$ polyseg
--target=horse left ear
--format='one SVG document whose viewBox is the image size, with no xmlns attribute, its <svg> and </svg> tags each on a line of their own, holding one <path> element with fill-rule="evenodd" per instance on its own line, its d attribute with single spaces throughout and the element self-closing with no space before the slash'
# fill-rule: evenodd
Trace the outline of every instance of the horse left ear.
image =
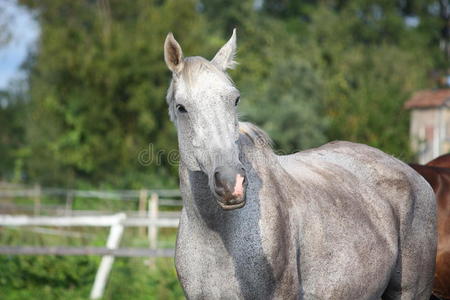
<svg viewBox="0 0 450 300">
<path fill-rule="evenodd" d="M 166 38 L 164 45 L 164 56 L 166 64 L 170 70 L 174 73 L 180 73 L 183 68 L 184 64 L 183 53 L 181 48 L 179 44 L 175 39 L 172 33 L 169 33 Z"/>
<path fill-rule="evenodd" d="M 219 50 L 211 61 L 214 65 L 216 65 L 219 69 L 224 71 L 229 68 L 231 69 L 234 68 L 237 63 L 234 60 L 236 53 L 237 46 L 236 45 L 236 29 L 233 29 L 233 32 L 231 37 L 225 45 Z"/>
</svg>

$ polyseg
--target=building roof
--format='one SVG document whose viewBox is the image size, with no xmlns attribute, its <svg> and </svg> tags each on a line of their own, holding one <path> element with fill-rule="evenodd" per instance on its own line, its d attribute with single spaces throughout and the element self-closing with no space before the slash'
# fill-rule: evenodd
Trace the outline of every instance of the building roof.
<svg viewBox="0 0 450 300">
<path fill-rule="evenodd" d="M 425 90 L 419 91 L 413 94 L 413 95 L 404 105 L 406 109 L 419 108 L 427 108 L 438 107 L 443 106 L 450 103 L 450 88 L 445 89 L 441 89 Z"/>
</svg>

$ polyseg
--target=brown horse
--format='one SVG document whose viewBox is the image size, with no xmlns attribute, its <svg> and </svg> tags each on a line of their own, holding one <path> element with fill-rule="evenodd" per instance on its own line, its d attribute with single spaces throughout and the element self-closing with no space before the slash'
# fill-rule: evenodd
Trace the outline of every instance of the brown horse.
<svg viewBox="0 0 450 300">
<path fill-rule="evenodd" d="M 439 156 L 425 165 L 430 166 L 445 168 L 450 168 L 450 153 Z"/>
<path fill-rule="evenodd" d="M 437 218 L 438 244 L 436 260 L 436 268 L 433 286 L 433 295 L 442 299 L 450 299 L 450 169 L 427 165 L 409 164 L 414 169 L 426 179 L 432 187 L 436 195 L 437 201 Z M 428 163 L 441 163 L 445 162 L 444 157 L 447 157 L 447 161 L 450 165 L 450 155 L 444 155 Z"/>
</svg>

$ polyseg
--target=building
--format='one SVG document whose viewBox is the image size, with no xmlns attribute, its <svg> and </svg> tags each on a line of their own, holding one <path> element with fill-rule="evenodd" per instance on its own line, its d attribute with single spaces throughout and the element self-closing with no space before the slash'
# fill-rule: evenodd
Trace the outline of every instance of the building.
<svg viewBox="0 0 450 300">
<path fill-rule="evenodd" d="M 424 164 L 441 155 L 450 152 L 450 88 L 442 89 L 426 90 L 415 93 L 405 104 L 405 108 L 411 110 L 410 127 L 411 147 L 417 154 L 419 163 Z"/>
</svg>

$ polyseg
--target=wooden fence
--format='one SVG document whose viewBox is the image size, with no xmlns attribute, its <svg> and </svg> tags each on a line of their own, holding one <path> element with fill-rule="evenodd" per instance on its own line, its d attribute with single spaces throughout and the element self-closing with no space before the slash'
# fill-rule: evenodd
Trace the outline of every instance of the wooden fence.
<svg viewBox="0 0 450 300">
<path fill-rule="evenodd" d="M 35 215 L 39 215 L 43 209 L 49 212 L 71 214 L 75 199 L 82 198 L 113 200 L 130 202 L 131 201 L 138 202 L 139 214 L 146 215 L 146 205 L 149 198 L 157 199 L 159 206 L 181 206 L 180 193 L 178 190 L 170 190 L 158 189 L 152 190 L 148 189 L 134 190 L 121 190 L 109 191 L 87 190 L 78 190 L 55 188 L 41 188 L 38 184 L 31 188 L 5 189 L 0 188 L 0 199 L 15 198 L 26 198 L 33 199 L 33 207 L 21 205 L 14 207 L 25 210 L 32 211 Z M 59 197 L 64 199 L 64 205 L 42 205 L 42 197 Z M 5 203 L 0 203 L 0 211 L 8 209 Z"/>
<path fill-rule="evenodd" d="M 173 256 L 174 249 L 156 249 L 157 227 L 177 227 L 179 222 L 177 218 L 165 219 L 158 218 L 155 216 L 136 218 L 127 218 L 123 212 L 112 216 L 91 216 L 49 217 L 23 216 L 0 215 L 0 226 L 49 226 L 62 227 L 77 226 L 110 227 L 110 231 L 105 248 L 90 247 L 24 247 L 0 246 L 0 254 L 19 255 L 103 255 L 99 268 L 97 272 L 90 296 L 92 300 L 102 298 L 106 283 L 113 264 L 115 256 L 135 256 L 164 257 Z M 149 226 L 150 249 L 144 248 L 119 248 L 120 241 L 122 237 L 125 226 Z"/>
<path fill-rule="evenodd" d="M 102 247 L 40 247 L 18 246 L 2 246 L 0 249 L 0 254 L 7 255 L 62 255 L 60 256 L 69 255 L 78 255 L 82 256 L 89 255 L 111 255 L 117 257 L 174 257 L 174 249 L 158 249 L 136 248 L 121 248 L 113 249 Z"/>
<path fill-rule="evenodd" d="M 98 299 L 102 297 L 107 280 L 116 256 L 122 256 L 173 257 L 174 249 L 157 249 L 158 227 L 177 227 L 179 222 L 179 212 L 168 212 L 160 211 L 160 206 L 181 206 L 180 195 L 178 191 L 172 190 L 151 190 L 101 191 L 67 190 L 61 189 L 35 187 L 26 189 L 0 189 L 0 199 L 22 197 L 33 199 L 32 215 L 18 215 L 0 214 L 0 226 L 20 227 L 29 226 L 72 227 L 110 227 L 110 232 L 105 247 L 41 247 L 19 246 L 0 246 L 0 254 L 17 255 L 103 255 L 91 292 L 90 299 Z M 121 212 L 113 215 L 105 215 L 109 212 L 101 211 L 74 211 L 72 207 L 75 198 L 93 198 L 126 201 L 138 201 L 138 211 Z M 149 248 L 119 248 L 120 241 L 125 227 L 138 227 L 143 228 L 142 233 L 147 228 L 149 244 Z M 42 216 L 41 213 L 44 207 L 41 200 L 43 196 L 64 196 L 66 200 L 64 207 L 64 215 Z M 0 201 L 0 213 L 4 212 L 2 208 Z"/>
</svg>

